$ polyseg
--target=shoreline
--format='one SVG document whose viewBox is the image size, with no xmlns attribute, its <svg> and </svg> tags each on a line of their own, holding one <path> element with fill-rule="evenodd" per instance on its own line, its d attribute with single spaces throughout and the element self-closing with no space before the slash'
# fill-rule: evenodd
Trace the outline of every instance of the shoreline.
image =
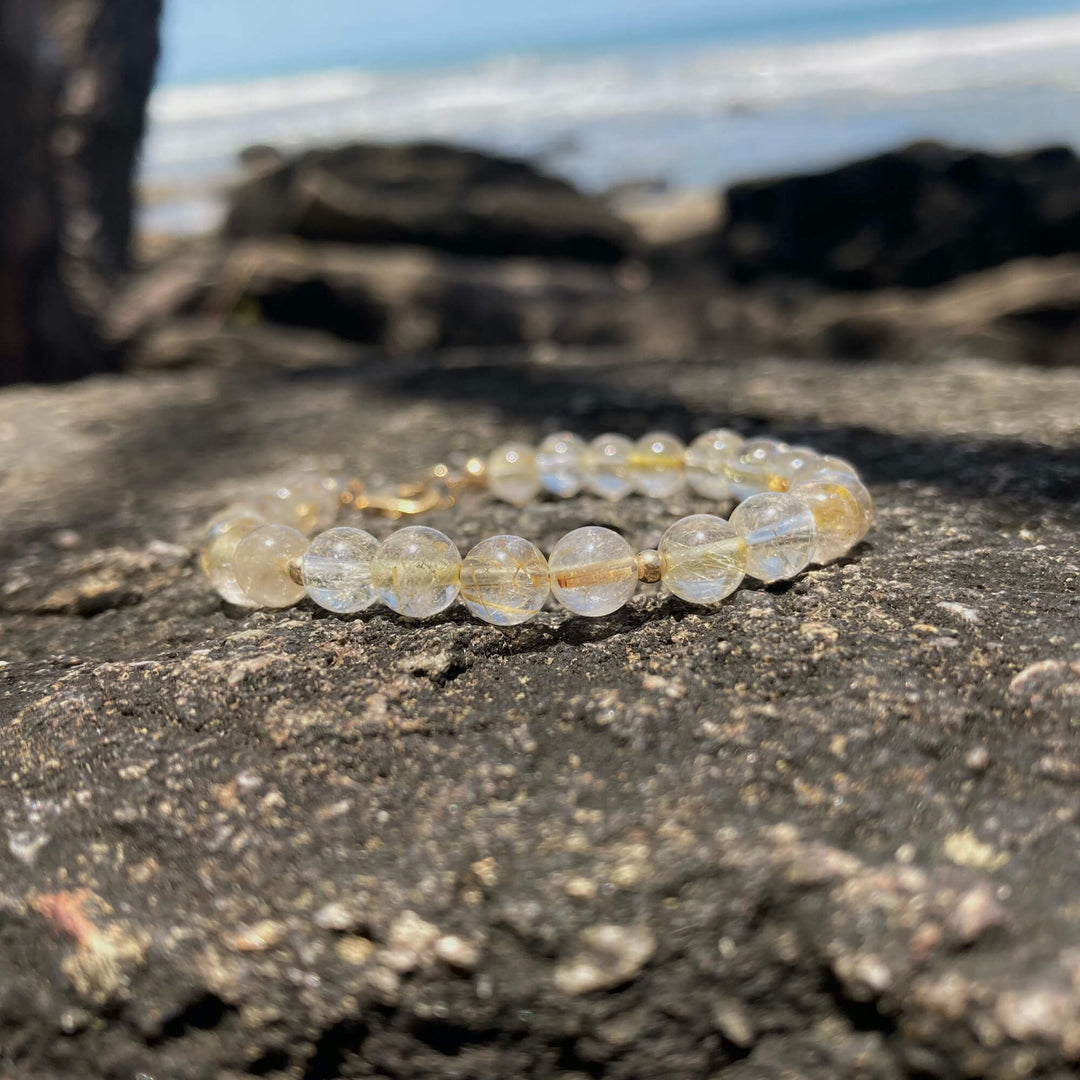
<svg viewBox="0 0 1080 1080">
<path fill-rule="evenodd" d="M 140 184 L 175 196 L 143 211 L 144 222 L 155 231 L 199 232 L 212 225 L 219 201 L 213 189 L 236 178 L 236 154 L 250 143 L 269 143 L 286 152 L 350 141 L 444 141 L 527 158 L 595 193 L 626 181 L 662 181 L 681 191 L 820 167 L 925 137 L 1001 151 L 1057 142 L 1080 147 L 1080 14 L 981 25 L 958 30 L 893 33 L 813 45 L 658 47 L 584 57 L 504 57 L 470 68 L 408 74 L 337 70 L 241 83 L 159 88 L 154 94 Z"/>
</svg>

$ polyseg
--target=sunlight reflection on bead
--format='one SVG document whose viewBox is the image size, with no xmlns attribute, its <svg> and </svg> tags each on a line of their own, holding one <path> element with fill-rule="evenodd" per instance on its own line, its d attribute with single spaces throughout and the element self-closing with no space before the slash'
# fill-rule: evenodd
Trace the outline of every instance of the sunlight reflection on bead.
<svg viewBox="0 0 1080 1080">
<path fill-rule="evenodd" d="M 391 609 L 405 615 L 420 618 L 433 615 L 445 609 L 454 601 L 459 592 L 461 557 L 456 547 L 446 534 L 425 526 L 410 526 L 393 532 L 377 549 L 371 565 L 372 580 L 379 598 Z"/>
<path fill-rule="evenodd" d="M 508 443 L 493 451 L 487 460 L 487 476 L 489 489 L 494 496 L 517 506 L 524 506 L 540 492 L 542 486 L 535 451 L 525 443 Z"/>
<path fill-rule="evenodd" d="M 701 604 L 715 604 L 733 592 L 741 582 L 746 572 L 747 546 L 742 536 L 724 518 L 702 514 L 683 518 L 673 524 L 664 534 L 659 543 L 663 584 L 675 595 L 690 602 Z"/>
<path fill-rule="evenodd" d="M 652 432 L 639 439 L 635 444 L 630 457 L 631 477 L 635 487 L 640 493 L 653 498 L 666 498 L 682 490 L 686 483 L 685 460 L 685 446 L 676 436 L 663 432 Z"/>
<path fill-rule="evenodd" d="M 293 580 L 290 569 L 291 560 L 302 558 L 308 546 L 308 540 L 300 531 L 289 526 L 277 524 L 267 524 L 253 531 L 241 541 L 236 550 L 233 561 L 237 581 L 249 602 L 259 607 L 272 608 L 286 607 L 296 603 L 305 596 L 305 588 Z"/>
<path fill-rule="evenodd" d="M 715 429 L 701 434 L 691 442 L 687 449 L 685 457 L 689 485 L 696 494 L 713 499 L 727 499 L 732 497 L 731 482 L 725 471 L 725 463 L 740 450 L 743 440 L 739 435 L 724 429 Z"/>
<path fill-rule="evenodd" d="M 378 540 L 366 531 L 348 527 L 338 527 L 319 534 L 312 541 L 302 560 L 301 569 L 304 585 L 308 594 L 315 603 L 327 610 L 344 614 L 362 610 L 376 601 L 376 594 L 371 577 L 371 562 L 378 547 Z"/>
<path fill-rule="evenodd" d="M 544 490 L 561 497 L 575 496 L 584 486 L 588 451 L 588 445 L 576 435 L 568 432 L 559 432 L 548 436 L 542 441 L 537 451 L 537 465 Z"/>
<path fill-rule="evenodd" d="M 482 540 L 462 560 L 460 576 L 460 593 L 462 602 L 476 616 L 495 625 L 516 625 L 534 617 L 541 609 L 549 594 L 548 564 L 540 550 L 526 539 L 512 535 L 501 535 Z"/>
<path fill-rule="evenodd" d="M 747 543 L 747 574 L 766 583 L 793 577 L 810 563 L 817 540 L 817 529 L 813 514 L 805 501 L 793 494 L 768 492 L 751 496 L 733 510 L 730 523 Z"/>
<path fill-rule="evenodd" d="M 211 521 L 200 550 L 200 564 L 203 572 L 219 595 L 228 602 L 236 605 L 251 606 L 236 578 L 233 562 L 236 549 L 242 540 L 253 531 L 266 523 L 265 519 L 244 505 L 235 505 L 215 516 Z"/>
<path fill-rule="evenodd" d="M 627 603 L 634 593 L 638 580 L 637 558 L 629 543 L 615 531 L 598 526 L 586 526 L 572 531 L 558 540 L 549 558 L 551 591 L 563 606 L 578 614 L 594 617 L 610 614 Z"/>
<path fill-rule="evenodd" d="M 590 492 L 612 501 L 621 499 L 633 489 L 629 461 L 634 447 L 629 439 L 617 434 L 604 434 L 592 440 L 589 447 L 585 485 Z"/>
</svg>

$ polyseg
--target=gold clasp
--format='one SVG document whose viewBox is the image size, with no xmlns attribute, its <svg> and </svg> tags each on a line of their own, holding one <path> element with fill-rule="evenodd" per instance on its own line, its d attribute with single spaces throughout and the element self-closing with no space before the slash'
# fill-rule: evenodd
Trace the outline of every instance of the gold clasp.
<svg viewBox="0 0 1080 1080">
<path fill-rule="evenodd" d="M 401 484 L 393 494 L 383 494 L 361 491 L 354 496 L 353 505 L 358 509 L 371 509 L 393 518 L 420 514 L 442 507 L 443 497 L 435 487 L 426 483 Z"/>
<path fill-rule="evenodd" d="M 464 487 L 482 487 L 486 480 L 483 462 L 473 457 L 461 472 L 454 472 L 445 465 L 435 466 L 424 480 L 402 484 L 390 493 L 369 492 L 360 481 L 353 481 L 342 501 L 360 510 L 371 509 L 392 518 L 416 515 L 439 509 L 448 509 L 455 504 L 458 492 Z"/>
</svg>

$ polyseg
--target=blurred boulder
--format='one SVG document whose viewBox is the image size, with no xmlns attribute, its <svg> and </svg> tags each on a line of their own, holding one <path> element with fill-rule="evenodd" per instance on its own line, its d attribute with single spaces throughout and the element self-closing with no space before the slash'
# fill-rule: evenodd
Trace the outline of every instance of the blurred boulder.
<svg viewBox="0 0 1080 1080">
<path fill-rule="evenodd" d="M 558 260 L 478 258 L 410 247 L 366 247 L 276 239 L 242 241 L 229 247 L 198 240 L 164 259 L 138 277 L 114 309 L 110 323 L 114 340 L 129 350 L 131 362 L 143 366 L 172 366 L 183 361 L 183 342 L 199 342 L 191 358 L 226 355 L 205 349 L 201 343 L 214 325 L 237 332 L 263 357 L 262 336 L 267 325 L 321 331 L 342 341 L 380 347 L 394 354 L 445 347 L 535 344 L 578 334 L 573 328 L 583 313 L 618 302 L 628 291 L 610 268 Z M 604 332 L 593 326 L 591 340 Z"/>
<path fill-rule="evenodd" d="M 259 168 L 233 191 L 224 232 L 232 238 L 292 235 L 307 239 L 373 245 L 414 245 L 471 255 L 522 255 L 563 258 L 598 263 L 618 263 L 634 249 L 634 231 L 599 199 L 586 196 L 565 181 L 548 176 L 525 161 L 445 145 L 424 143 L 399 145 L 355 144 L 327 150 L 314 150 L 275 164 L 265 153 L 258 155 Z"/>
<path fill-rule="evenodd" d="M 53 0 L 40 4 L 17 0 L 0 0 L 0 239 L 0 382 L 70 378 L 115 365 L 116 359 L 101 339 L 101 324 L 116 287 L 128 266 L 132 216 L 132 180 L 158 49 L 159 0 Z"/>
<path fill-rule="evenodd" d="M 739 184 L 728 190 L 727 220 L 720 234 L 721 259 L 735 280 L 745 283 L 772 276 L 794 276 L 849 290 L 867 290 L 892 286 L 929 287 L 1018 258 L 1080 252 L 1080 160 L 1067 148 L 1051 148 L 1004 157 L 929 143 L 921 143 L 825 172 Z"/>
</svg>

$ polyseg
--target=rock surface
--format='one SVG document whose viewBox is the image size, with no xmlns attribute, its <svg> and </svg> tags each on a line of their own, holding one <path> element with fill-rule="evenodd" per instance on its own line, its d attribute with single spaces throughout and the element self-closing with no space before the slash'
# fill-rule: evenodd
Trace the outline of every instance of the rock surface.
<svg viewBox="0 0 1080 1080">
<path fill-rule="evenodd" d="M 436 363 L 371 361 L 362 371 L 240 372 L 201 369 L 4 392 L 0 410 L 0 1073 L 26 1080 L 437 1078 L 559 1077 L 860 1080 L 1073 1078 L 1080 1055 L 1079 752 L 1080 374 L 954 361 L 923 367 L 758 360 L 647 365 L 592 352 L 525 358 L 458 355 Z M 779 587 L 744 587 L 714 613 L 646 593 L 617 615 L 593 622 L 553 611 L 509 633 L 468 620 L 457 610 L 419 625 L 379 612 L 342 620 L 309 608 L 252 614 L 224 608 L 202 583 L 192 556 L 199 523 L 237 494 L 310 458 L 345 458 L 366 476 L 405 476 L 441 457 L 566 424 L 585 433 L 667 426 L 686 436 L 715 421 L 770 431 L 851 457 L 863 467 L 880 509 L 877 527 L 850 558 Z M 467 546 L 486 534 L 518 530 L 544 546 L 585 520 L 620 527 L 636 543 L 653 542 L 670 516 L 706 507 L 695 500 L 539 503 L 521 512 L 476 498 L 430 520 Z"/>
<path fill-rule="evenodd" d="M 843 289 L 865 290 L 900 285 L 914 287 L 933 286 L 1019 258 L 1080 252 L 1080 159 L 1067 148 L 1048 148 L 1028 153 L 1002 156 L 929 143 L 921 143 L 820 173 L 734 185 L 727 194 L 727 217 L 720 238 L 720 259 L 740 282 L 772 275 L 792 275 Z"/>
</svg>

